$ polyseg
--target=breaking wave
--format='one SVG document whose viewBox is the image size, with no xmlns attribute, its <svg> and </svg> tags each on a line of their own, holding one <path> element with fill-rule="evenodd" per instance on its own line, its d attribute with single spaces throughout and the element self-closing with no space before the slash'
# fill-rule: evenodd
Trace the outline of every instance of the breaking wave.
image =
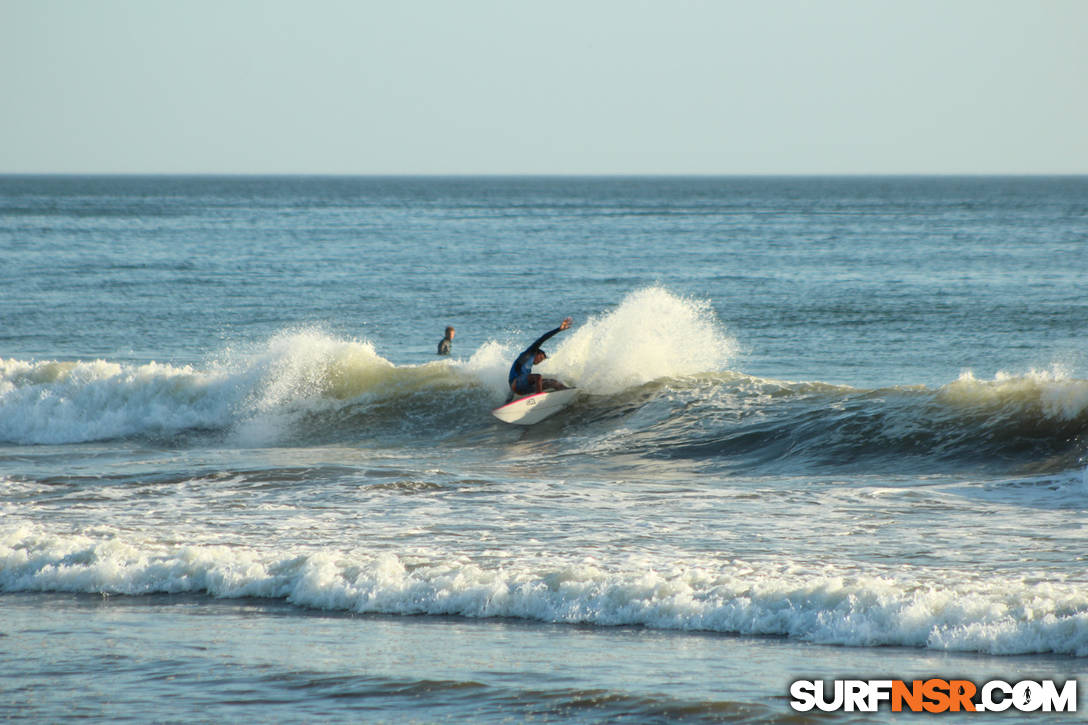
<svg viewBox="0 0 1088 725">
<path fill-rule="evenodd" d="M 21 444 L 57 444 L 142 436 L 161 437 L 194 430 L 230 430 L 244 441 L 269 442 L 301 420 L 319 424 L 324 415 L 340 424 L 350 417 L 379 435 L 373 427 L 387 425 L 401 433 L 406 422 L 423 420 L 453 410 L 458 420 L 467 417 L 476 424 L 486 420 L 486 410 L 506 397 L 509 362 L 520 350 L 517 344 L 489 341 L 468 359 L 398 366 L 381 356 L 370 341 L 341 340 L 315 329 L 281 332 L 253 355 L 226 351 L 203 369 L 156 363 L 137 365 L 100 361 L 29 361 L 0 359 L 0 441 Z M 710 309 L 702 302 L 682 299 L 656 287 L 630 294 L 613 312 L 589 320 L 558 343 L 539 371 L 561 377 L 591 394 L 609 394 L 656 379 L 720 369 L 736 345 L 720 331 Z"/>
<path fill-rule="evenodd" d="M 1083 468 L 1088 444 L 1088 382 L 1057 369 L 980 380 L 969 372 L 942 387 L 904 386 L 873 390 L 821 383 L 768 380 L 729 370 L 738 349 L 706 305 L 654 287 L 631 293 L 612 311 L 587 320 L 549 346 L 550 356 L 537 370 L 575 385 L 584 392 L 572 409 L 547 424 L 553 435 L 578 434 L 582 450 L 599 454 L 632 453 L 658 459 L 688 459 L 703 467 L 777 473 L 825 468 L 879 471 L 976 469 L 1042 473 Z M 465 359 L 446 359 L 414 365 L 396 365 L 380 355 L 371 342 L 339 339 L 317 330 L 295 330 L 279 334 L 253 354 L 225 352 L 201 369 L 156 363 L 130 365 L 101 361 L 0 361 L 0 443 L 61 444 L 134 437 L 183 443 L 188 435 L 219 435 L 240 446 L 340 443 L 413 445 L 453 439 L 484 446 L 497 425 L 487 412 L 505 399 L 508 364 L 528 339 L 489 341 Z"/>
<path fill-rule="evenodd" d="M 507 560 L 500 566 L 440 555 L 316 551 L 279 554 L 238 547 L 169 545 L 130 541 L 114 535 L 52 535 L 30 525 L 0 530 L 0 592 L 78 592 L 125 595 L 186 593 L 225 598 L 280 598 L 301 607 L 362 613 L 512 617 L 545 622 L 633 625 L 670 630 L 696 630 L 754 635 L 777 635 L 810 642 L 855 646 L 889 645 L 1003 655 L 1036 653 L 1088 656 L 1088 593 L 1082 584 L 989 577 L 964 578 L 964 574 L 906 567 L 866 575 L 838 572 L 829 566 L 813 572 L 791 562 L 756 564 L 734 561 L 716 566 L 607 566 L 594 560 L 537 557 L 532 560 Z"/>
</svg>

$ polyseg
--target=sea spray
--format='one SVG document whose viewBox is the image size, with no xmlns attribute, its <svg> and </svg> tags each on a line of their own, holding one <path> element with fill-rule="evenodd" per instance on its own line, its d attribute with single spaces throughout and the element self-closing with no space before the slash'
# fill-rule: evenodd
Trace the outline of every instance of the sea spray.
<svg viewBox="0 0 1088 725">
<path fill-rule="evenodd" d="M 347 399 L 369 392 L 386 384 L 395 374 L 396 366 L 379 355 L 370 341 L 341 340 L 315 329 L 280 332 L 268 342 L 265 350 L 246 363 L 246 367 L 259 373 L 260 382 L 253 405 L 257 410 L 269 410 L 300 401 L 322 398 Z"/>
<path fill-rule="evenodd" d="M 611 394 L 658 379 L 723 371 L 737 353 L 737 342 L 725 334 L 707 302 L 679 297 L 660 287 L 652 287 L 629 293 L 616 309 L 602 315 L 591 317 L 575 329 L 566 339 L 560 340 L 551 354 L 552 366 L 560 376 L 591 393 Z"/>
<path fill-rule="evenodd" d="M 453 363 L 453 368 L 461 371 L 479 382 L 492 393 L 492 402 L 497 404 L 509 396 L 508 374 L 513 360 L 520 351 L 514 351 L 514 346 L 490 340 L 473 353 L 468 361 Z M 544 366 L 540 365 L 540 371 L 544 370 Z"/>
<path fill-rule="evenodd" d="M 544 346 L 549 358 L 535 367 L 534 371 L 576 386 L 591 394 L 609 395 L 659 379 L 723 371 L 737 353 L 737 342 L 724 333 L 708 302 L 680 297 L 661 287 L 649 287 L 629 293 L 615 309 L 583 320 L 575 319 L 572 329 L 553 338 Z M 468 361 L 454 366 L 476 378 L 500 399 L 508 394 L 508 372 L 515 357 L 546 329 L 522 333 L 515 342 L 503 342 L 493 339 L 481 346 Z"/>
<path fill-rule="evenodd" d="M 318 329 L 302 329 L 282 332 L 273 337 L 260 352 L 234 365 L 249 392 L 238 410 L 232 429 L 234 440 L 241 445 L 258 446 L 276 443 L 289 434 L 294 423 L 301 416 L 322 410 L 335 410 L 339 401 L 359 396 L 386 385 L 395 371 L 395 366 L 377 354 L 369 341 L 348 341 L 337 339 Z"/>
</svg>

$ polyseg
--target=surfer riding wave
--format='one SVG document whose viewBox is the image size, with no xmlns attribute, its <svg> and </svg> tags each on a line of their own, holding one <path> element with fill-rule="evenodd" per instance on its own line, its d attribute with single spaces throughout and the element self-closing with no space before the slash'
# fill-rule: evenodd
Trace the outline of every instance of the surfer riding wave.
<svg viewBox="0 0 1088 725">
<path fill-rule="evenodd" d="M 545 387 L 555 390 L 567 389 L 566 385 L 554 379 L 544 379 L 541 375 L 532 373 L 533 364 L 538 364 L 547 358 L 546 353 L 539 347 L 547 340 L 558 333 L 569 328 L 572 323 L 572 317 L 567 317 L 562 322 L 560 326 L 544 334 L 523 351 L 516 359 L 511 367 L 509 374 L 509 382 L 511 389 L 515 396 L 520 396 L 543 392 Z"/>
</svg>

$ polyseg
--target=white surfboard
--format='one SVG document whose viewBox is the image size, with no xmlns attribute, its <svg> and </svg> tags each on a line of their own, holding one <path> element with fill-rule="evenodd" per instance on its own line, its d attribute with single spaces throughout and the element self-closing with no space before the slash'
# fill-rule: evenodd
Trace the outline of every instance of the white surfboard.
<svg viewBox="0 0 1088 725">
<path fill-rule="evenodd" d="M 531 425 L 544 419 L 564 408 L 572 402 L 576 396 L 578 391 L 574 388 L 540 393 L 518 398 L 493 410 L 492 414 L 497 418 L 505 422 L 520 425 Z"/>
</svg>

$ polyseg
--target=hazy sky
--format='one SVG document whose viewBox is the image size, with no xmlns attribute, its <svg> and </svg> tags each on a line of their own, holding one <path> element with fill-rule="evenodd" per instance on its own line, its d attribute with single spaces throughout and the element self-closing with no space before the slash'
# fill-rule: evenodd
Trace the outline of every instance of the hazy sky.
<svg viewBox="0 0 1088 725">
<path fill-rule="evenodd" d="M 805 1 L 563 0 L 328 1 L 321 0 L 0 0 L 0 172 L 313 173 L 700 173 L 1088 173 L 1088 0 L 819 0 Z"/>
</svg>

